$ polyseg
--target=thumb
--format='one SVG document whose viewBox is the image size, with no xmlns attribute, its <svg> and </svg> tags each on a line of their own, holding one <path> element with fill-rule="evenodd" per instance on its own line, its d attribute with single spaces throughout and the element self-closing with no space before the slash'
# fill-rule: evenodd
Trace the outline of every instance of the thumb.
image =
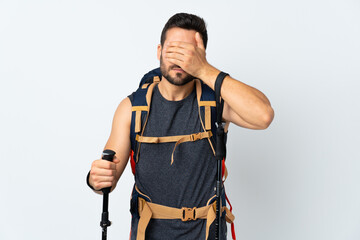
<svg viewBox="0 0 360 240">
<path fill-rule="evenodd" d="M 201 48 L 201 49 L 205 50 L 205 48 L 203 42 L 203 41 L 199 32 L 196 32 L 195 37 L 195 39 L 197 43 L 197 47 Z"/>
<path fill-rule="evenodd" d="M 116 154 L 113 159 L 113 163 L 117 164 L 118 163 L 120 162 L 120 158 L 119 160 L 116 156 Z"/>
</svg>

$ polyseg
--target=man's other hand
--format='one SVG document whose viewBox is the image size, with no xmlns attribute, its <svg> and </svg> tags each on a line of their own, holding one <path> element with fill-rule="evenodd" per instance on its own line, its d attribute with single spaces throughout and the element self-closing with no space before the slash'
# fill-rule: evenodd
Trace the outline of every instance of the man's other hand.
<svg viewBox="0 0 360 240">
<path fill-rule="evenodd" d="M 89 181 L 90 185 L 97 191 L 107 187 L 111 187 L 111 185 L 113 189 L 116 185 L 116 165 L 121 161 L 115 156 L 112 162 L 106 160 L 100 159 L 93 161 L 90 172 L 90 176 Z"/>
</svg>

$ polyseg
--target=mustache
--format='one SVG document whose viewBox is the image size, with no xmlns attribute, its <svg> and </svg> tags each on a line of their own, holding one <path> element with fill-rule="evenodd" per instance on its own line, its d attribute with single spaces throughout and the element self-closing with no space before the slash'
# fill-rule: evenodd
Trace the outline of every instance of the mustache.
<svg viewBox="0 0 360 240">
<path fill-rule="evenodd" d="M 180 68 L 181 70 L 181 67 L 177 65 L 172 65 L 168 68 L 172 69 L 176 68 Z"/>
</svg>

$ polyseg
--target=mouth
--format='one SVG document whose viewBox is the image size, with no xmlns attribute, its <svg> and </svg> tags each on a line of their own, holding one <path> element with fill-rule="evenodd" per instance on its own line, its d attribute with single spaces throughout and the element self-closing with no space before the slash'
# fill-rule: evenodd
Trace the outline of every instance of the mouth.
<svg viewBox="0 0 360 240">
<path fill-rule="evenodd" d="M 182 72 L 180 73 L 186 72 L 179 66 L 175 66 L 171 68 L 173 69 L 171 70 L 174 70 L 176 72 Z"/>
</svg>

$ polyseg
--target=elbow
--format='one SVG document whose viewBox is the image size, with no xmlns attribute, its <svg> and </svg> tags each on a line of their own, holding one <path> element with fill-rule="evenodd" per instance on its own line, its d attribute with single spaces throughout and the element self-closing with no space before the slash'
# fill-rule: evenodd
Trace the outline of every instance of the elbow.
<svg viewBox="0 0 360 240">
<path fill-rule="evenodd" d="M 264 111 L 261 124 L 260 129 L 267 129 L 270 125 L 272 122 L 274 118 L 274 111 L 272 107 L 270 106 L 267 107 L 269 108 L 265 111 Z"/>
</svg>

